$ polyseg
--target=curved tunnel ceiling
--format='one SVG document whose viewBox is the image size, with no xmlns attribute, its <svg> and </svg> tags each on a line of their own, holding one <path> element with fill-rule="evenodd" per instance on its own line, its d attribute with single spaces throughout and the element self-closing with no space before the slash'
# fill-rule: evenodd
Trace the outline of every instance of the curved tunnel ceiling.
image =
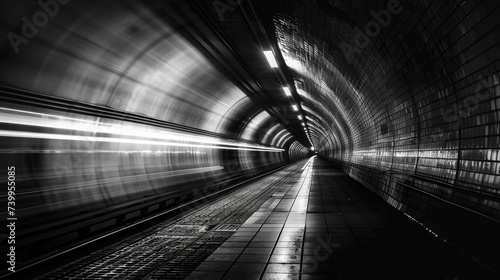
<svg viewBox="0 0 500 280">
<path fill-rule="evenodd" d="M 16 52 L 21 54 L 6 56 L 2 61 L 2 77 L 6 85 L 114 109 L 138 115 L 143 115 L 165 123 L 215 136 L 251 143 L 266 145 L 277 143 L 283 147 L 285 143 L 266 136 L 269 129 L 281 125 L 274 133 L 285 130 L 292 136 L 298 133 L 290 128 L 290 123 L 277 113 L 269 99 L 263 98 L 268 93 L 256 94 L 252 87 L 259 87 L 258 81 L 253 81 L 241 76 L 250 74 L 241 63 L 232 69 L 222 69 L 214 59 L 239 59 L 232 54 L 214 54 L 209 52 L 224 51 L 216 46 L 199 47 L 199 43 L 220 43 L 223 39 L 211 30 L 204 33 L 208 38 L 188 42 L 206 30 L 188 31 L 192 26 L 187 17 L 206 26 L 200 15 L 189 10 L 182 2 L 163 4 L 152 2 L 145 4 L 126 2 L 122 5 L 112 2 L 105 3 L 87 2 L 64 6 L 68 12 L 55 16 L 48 26 L 42 28 L 32 42 L 17 41 L 6 35 L 3 47 L 6 54 Z M 16 28 L 23 13 L 29 14 L 29 9 L 36 9 L 36 5 L 25 3 L 17 14 L 3 14 L 3 20 L 13 27 L 5 33 L 14 34 L 26 31 L 22 24 Z M 161 12 L 176 9 L 187 18 L 162 17 Z M 76 9 L 83 11 L 74 19 Z M 233 72 L 228 78 L 227 71 Z"/>
<path fill-rule="evenodd" d="M 500 2 L 491 0 L 479 1 L 357 1 L 299 0 L 293 1 L 243 1 L 234 6 L 199 5 L 240 57 L 250 66 L 262 49 L 271 49 L 276 57 L 280 69 L 274 72 L 276 83 L 262 83 L 276 103 L 282 106 L 288 102 L 296 104 L 305 124 L 306 137 L 321 156 L 331 160 L 400 209 L 411 211 L 395 193 L 399 185 L 414 185 L 423 191 L 432 182 L 446 189 L 445 193 L 468 192 L 473 189 L 488 199 L 471 199 L 480 203 L 474 206 L 465 199 L 456 199 L 457 203 L 489 216 L 500 217 L 500 207 L 495 197 L 500 191 L 500 167 L 499 163 L 500 131 L 500 77 L 499 26 Z M 400 174 L 396 176 L 389 175 L 383 182 L 372 183 L 366 172 L 376 174 Z M 268 77 L 269 71 L 248 67 L 258 79 L 263 79 L 262 72 Z M 293 96 L 287 99 L 280 89 L 281 85 L 290 87 Z M 257 50 L 248 41 L 257 41 L 261 50 Z M 253 40 L 245 41 L 251 35 Z"/>
<path fill-rule="evenodd" d="M 268 5 L 259 1 L 251 2 L 259 15 L 268 33 L 276 42 L 273 47 L 279 50 L 306 114 L 316 120 L 314 128 L 333 136 L 333 141 L 319 141 L 315 145 L 321 154 L 345 162 L 386 169 L 399 169 L 422 174 L 460 185 L 484 185 L 489 192 L 497 192 L 499 169 L 486 176 L 478 176 L 478 181 L 472 180 L 463 168 L 462 155 L 496 150 L 500 145 L 498 123 L 498 63 L 500 55 L 498 48 L 499 35 L 498 24 L 493 24 L 493 18 L 498 15 L 499 3 L 495 1 L 483 1 L 479 3 L 467 1 L 452 2 L 400 1 L 337 1 L 312 0 L 308 1 L 274 1 Z M 483 144 L 471 144 L 475 140 L 464 140 L 465 134 L 470 139 L 496 135 Z M 418 157 L 422 159 L 426 166 L 418 166 Z M 448 164 L 448 159 L 455 159 L 458 163 Z M 486 150 L 478 151 L 479 146 Z"/>
</svg>

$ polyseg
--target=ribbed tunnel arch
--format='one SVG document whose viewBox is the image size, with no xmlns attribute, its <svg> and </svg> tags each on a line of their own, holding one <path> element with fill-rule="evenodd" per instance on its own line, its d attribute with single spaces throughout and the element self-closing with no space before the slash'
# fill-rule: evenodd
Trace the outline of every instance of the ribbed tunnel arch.
<svg viewBox="0 0 500 280">
<path fill-rule="evenodd" d="M 255 5 L 262 10 L 272 10 L 273 20 L 267 22 L 273 29 L 282 58 L 295 82 L 295 86 L 312 131 L 313 143 L 319 155 L 330 160 L 395 207 L 430 227 L 434 231 L 458 243 L 461 227 L 473 225 L 460 218 L 475 213 L 496 221 L 500 218 L 498 195 L 500 183 L 500 170 L 497 165 L 500 140 L 498 101 L 500 96 L 498 46 L 500 39 L 498 27 L 499 4 L 493 1 L 472 2 L 468 1 L 354 1 L 295 1 L 267 6 Z M 450 204 L 459 205 L 470 214 L 459 214 L 449 209 Z M 480 230 L 472 231 L 481 236 L 490 235 Z M 471 246 L 462 244 L 471 251 L 481 251 Z M 485 23 L 494 21 L 493 26 Z"/>
<path fill-rule="evenodd" d="M 414 1 L 358 2 L 351 4 L 357 8 L 356 12 L 347 12 L 347 4 L 332 4 L 325 1 L 309 1 L 307 5 L 297 3 L 277 12 L 275 17 L 276 37 L 285 62 L 300 82 L 296 83 L 308 113 L 329 123 L 327 130 L 341 140 L 344 154 L 328 153 L 342 164 L 354 164 L 384 170 L 396 170 L 417 175 L 421 174 L 456 185 L 483 185 L 484 191 L 496 193 L 499 180 L 497 171 L 473 180 L 460 170 L 462 153 L 475 153 L 478 147 L 464 146 L 465 139 L 461 139 L 468 126 L 481 126 L 498 136 L 498 127 L 487 124 L 498 121 L 482 119 L 497 108 L 492 106 L 498 95 L 495 91 L 498 78 L 498 71 L 495 66 L 498 60 L 498 52 L 490 38 L 498 39 L 498 32 L 493 32 L 483 38 L 466 31 L 475 29 L 469 19 L 459 17 L 470 7 L 447 3 L 426 4 Z M 462 29 L 447 30 L 441 27 L 456 17 Z M 485 3 L 476 7 L 475 12 L 493 16 L 489 6 Z M 481 146 L 493 152 L 499 145 L 496 137 Z M 475 46 L 483 49 L 474 56 L 467 51 L 457 56 L 452 55 L 460 49 L 471 50 Z M 334 147 L 321 147 L 318 153 L 325 154 Z M 428 156 L 438 152 L 442 157 Z M 495 30 L 489 27 L 483 33 L 488 34 L 487 30 Z M 465 64 L 460 66 L 458 59 Z M 428 14 L 432 8 L 433 16 Z M 442 19 L 442 14 L 449 15 Z"/>
<path fill-rule="evenodd" d="M 201 192 L 216 192 L 232 184 L 315 154 L 330 162 L 415 221 L 491 266 L 497 247 L 487 244 L 500 230 L 500 34 L 500 3 L 494 0 L 468 1 L 381 0 L 331 1 L 323 0 L 229 1 L 217 6 L 221 1 L 47 1 L 56 10 L 48 11 L 39 2 L 23 1 L 14 9 L 0 9 L 0 102 L 2 157 L 18 169 L 27 186 L 19 215 L 26 218 L 25 231 L 94 211 L 138 203 L 154 203 L 167 208 L 194 199 Z M 269 51 L 276 60 L 276 68 L 269 64 L 262 51 Z"/>
</svg>

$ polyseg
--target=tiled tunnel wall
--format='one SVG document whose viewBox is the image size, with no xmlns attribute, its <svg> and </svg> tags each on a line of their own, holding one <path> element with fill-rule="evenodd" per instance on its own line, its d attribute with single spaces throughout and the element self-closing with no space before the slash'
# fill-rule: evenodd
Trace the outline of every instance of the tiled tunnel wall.
<svg viewBox="0 0 500 280">
<path fill-rule="evenodd" d="M 477 1 L 359 1 L 355 3 L 340 1 L 330 2 L 318 0 L 297 3 L 275 18 L 278 40 L 286 63 L 295 72 L 297 87 L 307 113 L 318 112 L 318 118 L 329 124 L 329 134 L 336 135 L 333 145 L 322 137 L 322 132 L 315 133 L 315 143 L 321 156 L 329 159 L 395 207 L 408 214 L 436 232 L 459 243 L 463 241 L 454 231 L 464 227 L 478 226 L 484 229 L 469 234 L 479 234 L 477 240 L 489 234 L 484 226 L 494 219 L 500 220 L 500 48 L 500 2 L 495 0 Z M 381 15 L 377 25 L 373 13 Z M 483 219 L 488 222 L 472 224 Z M 323 100 L 321 105 L 313 100 Z"/>
</svg>

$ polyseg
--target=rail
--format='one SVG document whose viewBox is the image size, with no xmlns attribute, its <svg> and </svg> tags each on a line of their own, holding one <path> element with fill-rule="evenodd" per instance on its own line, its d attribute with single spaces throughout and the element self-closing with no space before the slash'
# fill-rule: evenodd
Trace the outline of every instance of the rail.
<svg viewBox="0 0 500 280">
<path fill-rule="evenodd" d="M 226 188 L 208 194 L 202 197 L 195 197 L 191 200 L 185 203 L 167 204 L 166 201 L 174 199 L 174 197 L 163 197 L 155 198 L 147 197 L 139 201 L 135 201 L 118 207 L 108 208 L 102 211 L 90 213 L 71 219 L 66 219 L 62 221 L 58 221 L 38 228 L 31 229 L 21 237 L 23 241 L 27 243 L 22 247 L 29 247 L 44 241 L 60 238 L 76 233 L 78 238 L 72 240 L 73 245 L 67 244 L 63 249 L 57 250 L 54 248 L 50 252 L 36 257 L 23 263 L 21 268 L 16 269 L 16 276 L 20 276 L 24 272 L 43 267 L 49 262 L 56 262 L 71 253 L 101 241 L 109 240 L 118 234 L 126 232 L 145 224 L 178 213 L 184 209 L 194 208 L 202 202 L 206 202 L 243 185 L 254 181 L 288 167 L 297 162 L 292 162 L 269 171 L 265 171 L 251 178 L 238 181 Z M 90 228 L 104 223 L 112 226 L 116 229 L 107 228 L 107 231 L 90 234 Z M 134 217 L 135 220 L 125 220 L 124 217 L 131 213 L 139 213 L 139 217 Z M 0 273 L 0 278 L 9 277 L 9 272 L 3 269 Z M 170 207 L 167 209 L 161 209 L 161 207 Z"/>
</svg>

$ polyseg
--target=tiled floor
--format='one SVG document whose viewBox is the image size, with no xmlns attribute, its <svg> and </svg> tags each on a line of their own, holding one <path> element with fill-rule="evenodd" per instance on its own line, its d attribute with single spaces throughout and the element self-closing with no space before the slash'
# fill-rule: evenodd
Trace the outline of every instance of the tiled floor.
<svg viewBox="0 0 500 280">
<path fill-rule="evenodd" d="M 459 253 L 430 234 L 422 228 L 350 178 L 324 161 L 314 157 L 305 164 L 301 173 L 289 175 L 294 178 L 279 189 L 218 249 L 191 273 L 187 279 L 353 279 L 485 279 L 487 273 L 469 258 Z"/>
</svg>

